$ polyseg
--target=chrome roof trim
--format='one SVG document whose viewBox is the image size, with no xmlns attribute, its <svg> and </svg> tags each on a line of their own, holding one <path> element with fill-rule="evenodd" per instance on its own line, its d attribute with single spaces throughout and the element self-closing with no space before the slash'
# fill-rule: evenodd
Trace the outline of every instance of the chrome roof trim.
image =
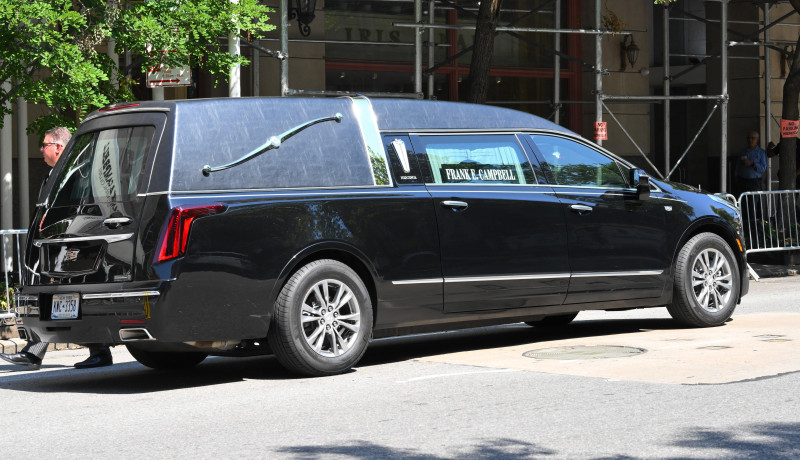
<svg viewBox="0 0 800 460">
<path fill-rule="evenodd" d="M 128 108 L 115 110 L 112 109 L 102 112 L 97 112 L 96 114 L 87 116 L 81 123 L 82 124 L 94 119 L 106 116 L 136 112 L 163 112 L 165 113 L 170 112 L 170 109 L 166 107 L 145 107 L 140 106 Z"/>
</svg>

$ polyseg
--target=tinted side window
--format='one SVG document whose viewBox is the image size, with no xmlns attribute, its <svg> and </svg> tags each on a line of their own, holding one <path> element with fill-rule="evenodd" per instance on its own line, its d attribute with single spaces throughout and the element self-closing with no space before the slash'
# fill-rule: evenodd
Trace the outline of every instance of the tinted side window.
<svg viewBox="0 0 800 460">
<path fill-rule="evenodd" d="M 432 175 L 430 182 L 437 184 L 468 183 L 475 184 L 535 184 L 536 180 L 530 165 L 521 147 L 514 135 L 432 135 L 430 136 L 414 136 L 412 140 L 416 151 L 424 151 L 421 157 L 427 162 Z"/>
<path fill-rule="evenodd" d="M 616 161 L 591 148 L 570 140 L 558 137 L 539 135 L 530 135 L 544 162 L 544 166 L 550 170 L 557 185 L 602 187 L 607 188 L 626 188 L 627 184 Z"/>
<path fill-rule="evenodd" d="M 123 201 L 131 201 L 139 191 L 144 175 L 143 171 L 155 130 L 152 126 L 111 129 L 82 135 L 64 155 L 68 155 L 67 162 L 61 170 L 52 192 L 51 201 L 56 206 Z"/>
</svg>

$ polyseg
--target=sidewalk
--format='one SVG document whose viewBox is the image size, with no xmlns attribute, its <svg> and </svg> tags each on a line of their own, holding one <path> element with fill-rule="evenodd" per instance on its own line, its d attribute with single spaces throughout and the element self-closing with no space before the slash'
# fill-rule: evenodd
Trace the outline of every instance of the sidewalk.
<svg viewBox="0 0 800 460">
<path fill-rule="evenodd" d="M 800 265 L 777 265 L 758 263 L 750 263 L 749 265 L 761 279 L 794 276 L 800 275 Z M 17 353 L 26 345 L 26 341 L 18 338 L 0 340 L 0 353 Z M 83 348 L 74 344 L 59 343 L 50 345 L 47 351 L 52 351 L 81 348 Z M 755 282 L 751 278 L 751 282 Z"/>
<path fill-rule="evenodd" d="M 11 354 L 19 352 L 27 343 L 26 341 L 18 338 L 12 338 L 10 339 L 4 339 L 0 340 L 0 353 Z M 48 352 L 53 351 L 72 349 L 84 348 L 78 345 L 63 343 L 51 343 L 48 347 Z M 0 365 L 5 364 L 5 361 L 0 361 Z"/>
<path fill-rule="evenodd" d="M 800 265 L 776 265 L 756 263 L 749 263 L 750 266 L 760 278 L 773 278 L 800 275 Z"/>
</svg>

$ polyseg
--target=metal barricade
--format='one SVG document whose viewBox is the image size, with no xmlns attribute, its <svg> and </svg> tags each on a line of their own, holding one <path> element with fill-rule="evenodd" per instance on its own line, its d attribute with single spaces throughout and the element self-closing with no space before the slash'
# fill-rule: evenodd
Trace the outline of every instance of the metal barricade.
<svg viewBox="0 0 800 460">
<path fill-rule="evenodd" d="M 13 305 L 14 283 L 20 281 L 22 272 L 23 260 L 23 251 L 25 247 L 25 237 L 28 230 L 0 230 L 0 235 L 2 238 L 2 264 L 4 285 L 2 291 L 5 301 L 5 305 L 0 306 L 0 322 L 14 317 Z"/>
<path fill-rule="evenodd" d="M 743 232 L 745 239 L 745 248 L 747 253 L 759 252 L 795 250 L 800 249 L 800 225 L 798 221 L 800 214 L 800 190 L 784 190 L 782 191 L 747 192 L 741 195 L 738 202 L 742 217 Z"/>
</svg>

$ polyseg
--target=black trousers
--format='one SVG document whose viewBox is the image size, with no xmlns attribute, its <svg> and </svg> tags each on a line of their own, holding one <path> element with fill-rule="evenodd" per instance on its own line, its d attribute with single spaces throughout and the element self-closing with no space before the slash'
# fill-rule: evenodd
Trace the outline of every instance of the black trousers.
<svg viewBox="0 0 800 460">
<path fill-rule="evenodd" d="M 744 192 L 761 191 L 763 190 L 762 179 L 760 178 L 753 179 L 751 178 L 745 178 L 737 177 L 738 191 L 737 196 Z"/>
<path fill-rule="evenodd" d="M 46 354 L 49 344 L 46 342 L 33 341 L 29 340 L 26 345 L 21 351 L 31 354 L 42 360 Z M 90 357 L 102 353 L 108 352 L 109 346 L 108 344 L 89 344 Z"/>
</svg>

